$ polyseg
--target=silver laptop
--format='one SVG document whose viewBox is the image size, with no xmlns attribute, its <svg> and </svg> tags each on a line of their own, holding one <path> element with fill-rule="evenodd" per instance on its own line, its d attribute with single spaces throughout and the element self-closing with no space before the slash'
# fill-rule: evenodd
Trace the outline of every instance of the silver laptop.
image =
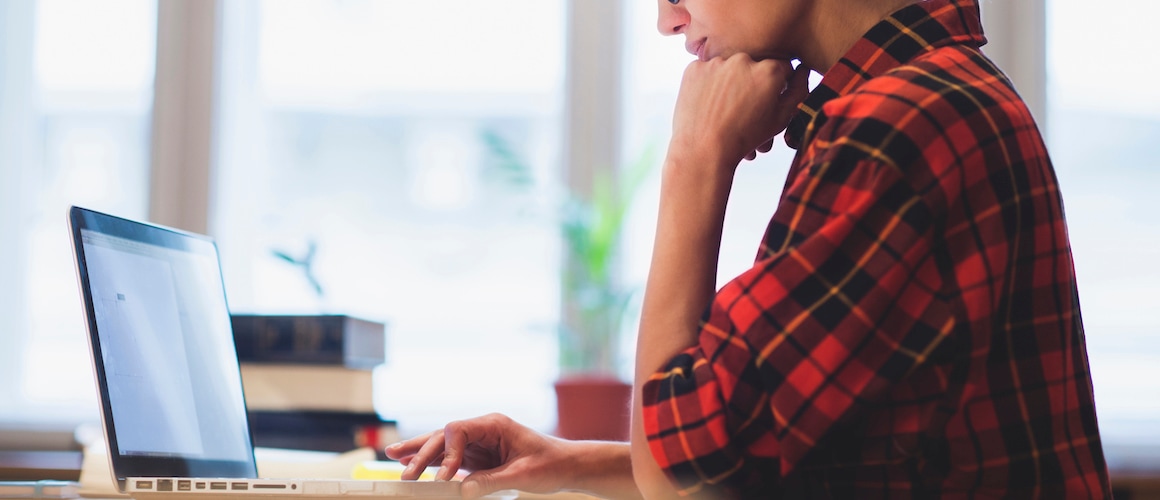
<svg viewBox="0 0 1160 500">
<path fill-rule="evenodd" d="M 110 464 L 118 489 L 135 498 L 221 498 L 243 496 L 287 497 L 301 499 L 345 497 L 386 497 L 460 498 L 458 482 L 295 479 L 262 479 L 258 477 L 216 244 L 208 237 L 120 218 L 72 206 L 69 217 L 76 266 L 81 291 Z"/>
</svg>

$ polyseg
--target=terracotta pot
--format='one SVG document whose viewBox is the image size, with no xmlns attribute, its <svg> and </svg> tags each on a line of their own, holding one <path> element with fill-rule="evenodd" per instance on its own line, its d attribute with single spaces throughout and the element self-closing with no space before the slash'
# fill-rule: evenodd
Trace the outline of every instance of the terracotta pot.
<svg viewBox="0 0 1160 500">
<path fill-rule="evenodd" d="M 556 434 L 564 439 L 627 441 L 629 437 L 632 386 L 618 379 L 606 376 L 591 376 L 580 375 L 564 377 L 555 383 L 557 398 L 558 424 Z"/>
</svg>

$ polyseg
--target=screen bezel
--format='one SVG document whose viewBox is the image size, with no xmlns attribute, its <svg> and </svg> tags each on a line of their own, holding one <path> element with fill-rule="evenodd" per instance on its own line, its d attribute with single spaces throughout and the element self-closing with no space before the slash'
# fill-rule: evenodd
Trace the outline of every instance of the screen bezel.
<svg viewBox="0 0 1160 500">
<path fill-rule="evenodd" d="M 244 430 L 249 460 L 217 460 L 164 456 L 122 455 L 118 445 L 95 312 L 82 239 L 82 229 L 134 241 L 210 256 L 217 262 L 220 276 L 220 260 L 216 245 L 209 237 L 162 226 L 138 222 L 74 206 L 69 209 L 69 217 L 74 256 L 84 309 L 91 357 L 100 400 L 102 421 L 111 468 L 120 491 L 125 492 L 125 479 L 131 477 L 196 477 L 257 478 L 257 470 L 253 452 L 252 438 L 247 420 Z M 231 335 L 228 344 L 237 365 L 236 351 Z M 239 419 L 248 418 L 244 410 Z"/>
</svg>

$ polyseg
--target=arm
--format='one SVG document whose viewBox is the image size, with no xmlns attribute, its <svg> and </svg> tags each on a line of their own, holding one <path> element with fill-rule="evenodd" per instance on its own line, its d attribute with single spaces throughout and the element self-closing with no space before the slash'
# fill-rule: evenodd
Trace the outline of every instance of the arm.
<svg viewBox="0 0 1160 500">
<path fill-rule="evenodd" d="M 673 497 L 675 491 L 653 458 L 643 428 L 641 389 L 645 381 L 671 358 L 695 343 L 699 319 L 704 307 L 712 300 L 725 206 L 732 179 L 690 168 L 684 162 L 723 167 L 720 160 L 684 155 L 676 157 L 671 153 L 664 166 L 660 211 L 653 255 L 643 303 L 637 351 L 631 433 L 633 473 L 640 490 L 649 498 Z"/>
<path fill-rule="evenodd" d="M 673 357 L 696 343 L 701 315 L 714 296 L 717 261 L 725 209 L 736 167 L 742 158 L 752 158 L 755 150 L 768 151 L 771 138 L 783 130 L 798 102 L 805 97 L 808 71 L 804 68 L 795 74 L 787 61 L 752 61 L 741 54 L 727 60 L 715 59 L 706 63 L 693 62 L 685 73 L 675 115 L 673 137 L 663 169 L 660 206 L 652 260 L 645 291 L 637 349 L 631 441 L 634 477 L 647 498 L 675 497 L 676 491 L 654 458 L 644 430 L 642 392 L 643 385 Z"/>
<path fill-rule="evenodd" d="M 571 448 L 569 454 L 575 461 L 572 468 L 576 475 L 572 486 L 564 489 L 585 492 L 606 498 L 623 499 L 632 499 L 641 498 L 641 494 L 634 481 L 629 446 L 622 442 L 578 441 L 570 442 Z"/>
<path fill-rule="evenodd" d="M 756 266 L 727 283 L 716 296 L 694 345 L 671 360 L 662 371 L 648 378 L 639 392 L 645 432 L 654 457 L 685 494 L 708 490 L 750 498 L 774 496 L 787 485 L 781 481 L 819 447 L 828 449 L 819 459 L 859 461 L 861 445 L 883 450 L 869 438 L 834 439 L 848 424 L 877 409 L 889 408 L 888 419 L 875 418 L 873 428 L 895 454 L 911 453 L 892 439 L 917 437 L 915 427 L 945 392 L 949 357 L 963 353 L 963 345 L 948 341 L 955 329 L 955 317 L 934 252 L 938 241 L 935 231 L 941 208 L 928 206 L 899 167 L 860 156 L 865 150 L 855 145 L 828 146 L 824 157 L 803 167 L 782 198 Z M 901 381 L 911 393 L 894 402 Z M 931 370 L 905 382 L 918 368 Z M 836 136 L 853 137 L 843 129 Z M 851 128 L 866 125 L 850 121 Z"/>
<path fill-rule="evenodd" d="M 387 456 L 399 460 L 407 466 L 402 478 L 412 480 L 417 478 L 427 466 L 440 465 L 436 478 L 440 480 L 451 480 L 461 468 L 472 472 L 463 479 L 462 492 L 463 498 L 474 498 L 500 490 L 513 489 L 535 493 L 549 493 L 565 490 L 575 490 L 611 498 L 640 498 L 633 481 L 628 446 L 623 443 L 588 441 L 569 441 L 545 435 L 521 425 L 502 415 L 493 414 L 472 419 L 450 423 L 443 429 L 390 446 L 386 450 Z"/>
</svg>

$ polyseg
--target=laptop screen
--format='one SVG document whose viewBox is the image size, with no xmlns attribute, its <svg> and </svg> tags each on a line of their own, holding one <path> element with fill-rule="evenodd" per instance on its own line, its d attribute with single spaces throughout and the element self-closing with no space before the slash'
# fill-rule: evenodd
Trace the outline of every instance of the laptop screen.
<svg viewBox="0 0 1160 500">
<path fill-rule="evenodd" d="M 238 365 L 216 247 L 210 239 L 75 208 L 72 217 L 81 282 L 85 300 L 110 452 L 131 470 L 116 470 L 118 477 L 154 475 L 214 475 L 247 476 L 249 472 L 228 473 L 239 464 L 254 464 Z M 153 464 L 145 469 L 128 466 L 134 464 Z"/>
</svg>

